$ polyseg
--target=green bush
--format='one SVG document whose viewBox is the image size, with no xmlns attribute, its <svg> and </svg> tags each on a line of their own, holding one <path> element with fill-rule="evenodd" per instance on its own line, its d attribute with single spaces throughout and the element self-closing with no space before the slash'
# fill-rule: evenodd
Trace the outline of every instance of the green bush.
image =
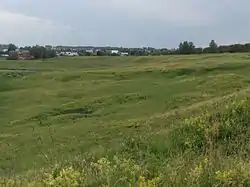
<svg viewBox="0 0 250 187">
<path fill-rule="evenodd" d="M 202 153 L 207 153 L 217 148 L 223 149 L 225 154 L 236 154 L 237 150 L 241 149 L 247 143 L 250 136 L 250 130 L 248 125 L 250 122 L 250 112 L 249 101 L 245 100 L 239 102 L 235 102 L 226 106 L 225 110 L 216 112 L 212 115 L 204 114 L 200 116 L 187 119 L 177 128 L 173 130 L 170 134 L 170 138 L 173 143 L 173 149 L 178 148 L 185 152 L 186 151 L 192 151 Z"/>
<path fill-rule="evenodd" d="M 169 186 L 250 186 L 250 168 L 249 156 L 250 150 L 249 146 L 250 132 L 249 126 L 250 122 L 250 103 L 248 99 L 246 100 L 231 102 L 222 109 L 211 114 L 204 112 L 202 115 L 184 120 L 181 124 L 177 125 L 168 133 L 166 137 L 146 137 L 128 138 L 123 142 L 123 146 L 119 153 L 111 159 L 104 157 L 97 160 L 92 158 L 87 160 L 80 159 L 67 165 L 57 166 L 42 172 L 34 178 L 26 177 L 15 177 L 11 179 L 1 179 L 1 186 L 39 186 L 52 187 L 85 186 L 94 187 L 98 186 L 107 187 L 146 187 Z"/>
<path fill-rule="evenodd" d="M 142 166 L 135 164 L 134 160 L 126 159 L 121 159 L 115 156 L 111 161 L 106 158 L 102 158 L 96 161 L 87 162 L 83 160 L 80 167 L 67 166 L 56 166 L 50 170 L 41 174 L 39 180 L 31 181 L 17 178 L 11 179 L 1 179 L 1 186 L 15 187 L 16 186 L 28 186 L 33 187 L 37 186 L 52 187 L 64 187 L 97 186 L 109 187 L 114 186 L 121 187 L 119 186 L 130 187 L 154 187 L 159 186 L 161 182 L 161 178 L 157 176 L 155 177 L 149 177 L 149 172 Z"/>
</svg>

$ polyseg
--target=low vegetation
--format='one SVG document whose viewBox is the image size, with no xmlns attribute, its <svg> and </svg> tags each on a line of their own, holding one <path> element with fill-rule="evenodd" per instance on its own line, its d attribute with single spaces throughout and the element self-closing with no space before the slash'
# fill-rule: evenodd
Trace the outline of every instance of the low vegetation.
<svg viewBox="0 0 250 187">
<path fill-rule="evenodd" d="M 1 127 L 0 144 L 1 186 L 66 186 L 101 186 L 105 187 L 118 186 L 145 187 L 170 186 L 250 186 L 249 157 L 250 130 L 249 126 L 250 118 L 249 58 L 247 54 L 225 54 L 219 55 L 153 57 L 93 57 L 61 58 L 50 61 L 31 61 L 12 63 L 0 60 L 0 100 L 0 117 Z"/>
</svg>

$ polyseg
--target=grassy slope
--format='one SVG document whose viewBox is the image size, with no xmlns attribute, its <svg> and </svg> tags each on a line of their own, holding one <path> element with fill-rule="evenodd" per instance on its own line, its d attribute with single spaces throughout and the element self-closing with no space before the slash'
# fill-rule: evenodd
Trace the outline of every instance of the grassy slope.
<svg viewBox="0 0 250 187">
<path fill-rule="evenodd" d="M 206 55 L 147 57 L 88 57 L 66 58 L 44 61 L 17 61 L 13 62 L 0 60 L 0 152 L 0 174 L 6 174 L 11 172 L 21 173 L 31 169 L 38 169 L 54 163 L 72 159 L 78 155 L 93 155 L 98 158 L 105 156 L 111 156 L 121 152 L 126 155 L 136 155 L 136 152 L 152 150 L 160 158 L 153 167 L 158 167 L 163 162 L 167 162 L 165 152 L 168 145 L 165 139 L 178 122 L 187 117 L 200 114 L 200 110 L 206 106 L 207 110 L 213 111 L 213 103 L 222 102 L 235 95 L 242 98 L 249 94 L 250 84 L 250 56 L 246 54 L 223 54 L 221 55 Z M 148 145 L 147 149 L 140 148 L 134 152 L 131 146 L 127 151 L 124 147 L 124 141 L 129 146 L 134 139 Z M 154 163 L 155 156 L 134 156 L 139 163 Z"/>
</svg>

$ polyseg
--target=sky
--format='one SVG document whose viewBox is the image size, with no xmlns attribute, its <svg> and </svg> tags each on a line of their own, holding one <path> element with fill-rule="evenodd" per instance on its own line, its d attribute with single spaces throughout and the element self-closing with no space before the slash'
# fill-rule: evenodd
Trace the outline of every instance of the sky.
<svg viewBox="0 0 250 187">
<path fill-rule="evenodd" d="M 176 48 L 180 42 L 186 40 L 194 42 L 196 46 L 207 46 L 210 40 L 214 39 L 219 44 L 243 43 L 250 42 L 250 11 L 248 11 L 250 4 L 249 0 L 176 0 L 69 0 L 1 0 L 0 5 L 0 43 L 14 43 L 20 46 L 37 44 L 42 45 L 48 44 L 55 45 L 84 45 L 107 46 L 140 47 L 147 46 L 159 48 L 165 47 L 170 48 Z"/>
</svg>

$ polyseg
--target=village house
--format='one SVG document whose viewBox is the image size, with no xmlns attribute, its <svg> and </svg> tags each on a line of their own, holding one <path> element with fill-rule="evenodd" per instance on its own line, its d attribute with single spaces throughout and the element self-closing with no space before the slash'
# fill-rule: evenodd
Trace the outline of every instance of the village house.
<svg viewBox="0 0 250 187">
<path fill-rule="evenodd" d="M 8 50 L 8 45 L 4 44 L 0 44 L 0 52 L 7 52 Z"/>
<path fill-rule="evenodd" d="M 129 53 L 127 52 L 121 52 L 120 55 L 123 56 L 129 56 Z"/>
<path fill-rule="evenodd" d="M 16 52 L 18 53 L 18 59 L 23 60 L 32 59 L 33 58 L 30 52 L 31 51 L 25 50 L 24 51 L 20 51 Z"/>
<path fill-rule="evenodd" d="M 71 52 L 67 51 L 69 52 L 61 52 L 57 55 L 60 56 L 78 56 L 80 55 L 76 52 Z"/>
<path fill-rule="evenodd" d="M 118 55 L 119 54 L 119 50 L 111 50 L 111 54 L 117 54 Z"/>
<path fill-rule="evenodd" d="M 9 57 L 13 59 L 14 60 L 27 60 L 35 58 L 31 55 L 30 51 L 26 50 L 21 51 L 17 50 L 19 51 L 13 51 L 9 52 Z"/>
</svg>

